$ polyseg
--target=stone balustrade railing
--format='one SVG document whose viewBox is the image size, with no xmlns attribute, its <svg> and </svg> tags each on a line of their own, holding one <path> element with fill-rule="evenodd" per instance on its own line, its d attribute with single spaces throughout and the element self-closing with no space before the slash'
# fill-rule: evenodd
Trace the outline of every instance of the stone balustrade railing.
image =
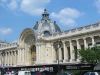
<svg viewBox="0 0 100 75">
<path fill-rule="evenodd" d="M 42 39 L 47 40 L 51 40 L 63 37 L 67 37 L 80 34 L 88 32 L 97 31 L 95 30 L 100 30 L 100 23 L 99 22 L 91 25 L 86 26 L 73 29 L 65 31 L 60 33 L 56 33 L 51 36 L 46 37 L 42 37 Z"/>
<path fill-rule="evenodd" d="M 6 44 L 0 47 L 0 51 L 1 50 L 12 48 L 17 47 L 19 45 L 16 43 L 12 43 L 10 44 Z"/>
</svg>

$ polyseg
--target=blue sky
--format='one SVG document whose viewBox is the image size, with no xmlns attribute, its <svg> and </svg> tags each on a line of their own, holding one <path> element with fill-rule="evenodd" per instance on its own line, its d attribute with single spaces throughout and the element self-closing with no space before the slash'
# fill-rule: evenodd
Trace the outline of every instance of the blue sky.
<svg viewBox="0 0 100 75">
<path fill-rule="evenodd" d="M 63 30 L 67 30 L 87 25 L 100 21 L 100 0 L 0 0 L 0 40 L 13 41 L 17 40 L 20 36 L 21 32 L 26 28 L 32 28 L 35 24 L 35 22 L 41 19 L 41 13 L 42 13 L 44 8 L 45 8 L 49 11 L 51 19 L 57 21 L 57 23 L 60 27 Z"/>
</svg>

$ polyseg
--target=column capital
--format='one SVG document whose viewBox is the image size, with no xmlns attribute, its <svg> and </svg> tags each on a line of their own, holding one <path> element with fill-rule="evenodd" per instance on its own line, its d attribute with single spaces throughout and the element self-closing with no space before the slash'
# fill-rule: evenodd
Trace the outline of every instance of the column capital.
<svg viewBox="0 0 100 75">
<path fill-rule="evenodd" d="M 63 45 L 66 45 L 66 41 L 62 41 Z"/>
<path fill-rule="evenodd" d="M 67 41 L 63 40 L 61 41 L 64 43 Z"/>
<path fill-rule="evenodd" d="M 71 40 L 68 41 L 69 43 L 73 41 Z"/>
<path fill-rule="evenodd" d="M 90 38 L 94 39 L 94 36 L 90 36 Z"/>
<path fill-rule="evenodd" d="M 87 37 L 83 37 L 83 40 L 86 40 Z"/>
<path fill-rule="evenodd" d="M 80 38 L 77 38 L 74 40 L 79 41 Z"/>
</svg>

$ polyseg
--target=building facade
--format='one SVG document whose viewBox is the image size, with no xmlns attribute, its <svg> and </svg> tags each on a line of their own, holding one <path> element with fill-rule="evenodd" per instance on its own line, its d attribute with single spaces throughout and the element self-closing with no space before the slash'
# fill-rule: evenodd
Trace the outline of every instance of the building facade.
<svg viewBox="0 0 100 75">
<path fill-rule="evenodd" d="M 57 64 L 59 62 L 61 64 L 76 64 L 80 63 L 80 57 L 77 51 L 77 49 L 86 48 L 91 47 L 95 45 L 99 45 L 100 43 L 100 25 L 99 21 L 98 23 L 91 24 L 86 26 L 73 29 L 66 31 L 61 31 L 59 27 L 56 22 L 51 20 L 49 17 L 49 12 L 48 14 L 47 10 L 44 10 L 41 20 L 36 22 L 35 26 L 32 28 L 27 28 L 23 30 L 19 37 L 18 42 L 12 43 L 8 43 L 0 41 L 0 62 L 1 66 L 29 66 L 41 64 Z"/>
</svg>

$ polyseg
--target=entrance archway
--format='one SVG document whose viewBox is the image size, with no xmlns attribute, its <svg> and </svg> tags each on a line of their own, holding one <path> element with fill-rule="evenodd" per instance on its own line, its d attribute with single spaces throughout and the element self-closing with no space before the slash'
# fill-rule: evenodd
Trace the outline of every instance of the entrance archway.
<svg viewBox="0 0 100 75">
<path fill-rule="evenodd" d="M 25 61 L 26 65 L 31 65 L 35 64 L 36 60 L 36 44 L 35 46 L 36 42 L 36 38 L 35 33 L 32 29 L 28 28 L 26 29 L 22 32 L 20 37 L 19 42 L 20 43 L 19 46 L 20 47 L 25 49 Z"/>
<path fill-rule="evenodd" d="M 37 46 L 33 45 L 30 47 L 31 57 L 32 62 L 30 63 L 34 64 L 36 60 L 36 47 Z"/>
</svg>

